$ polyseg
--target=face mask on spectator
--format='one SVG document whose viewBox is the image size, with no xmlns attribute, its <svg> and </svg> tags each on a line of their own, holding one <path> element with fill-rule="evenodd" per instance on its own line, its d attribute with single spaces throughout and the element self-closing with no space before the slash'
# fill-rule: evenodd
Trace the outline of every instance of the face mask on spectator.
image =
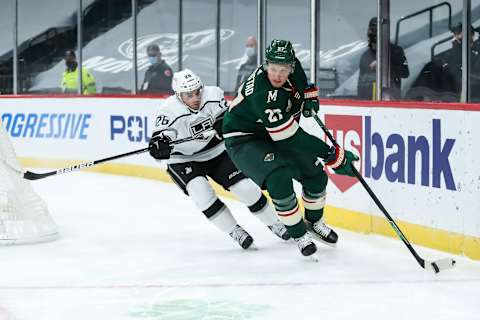
<svg viewBox="0 0 480 320">
<path fill-rule="evenodd" d="M 74 70 L 77 66 L 77 65 L 76 61 L 68 61 L 67 60 L 66 65 L 69 70 Z"/>
<path fill-rule="evenodd" d="M 152 65 L 157 63 L 157 57 L 150 57 L 149 55 L 148 60 L 148 62 Z"/>
<path fill-rule="evenodd" d="M 253 57 L 256 53 L 256 49 L 253 47 L 246 47 L 245 52 L 246 56 L 249 57 Z"/>
</svg>

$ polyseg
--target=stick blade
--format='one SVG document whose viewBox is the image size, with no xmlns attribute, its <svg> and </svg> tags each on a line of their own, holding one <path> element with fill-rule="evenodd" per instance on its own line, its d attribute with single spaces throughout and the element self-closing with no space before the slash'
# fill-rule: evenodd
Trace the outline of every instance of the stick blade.
<svg viewBox="0 0 480 320">
<path fill-rule="evenodd" d="M 454 259 L 450 258 L 444 258 L 431 262 L 425 261 L 425 269 L 434 271 L 434 273 L 438 273 L 443 270 L 451 269 L 455 266 L 456 262 Z"/>
<path fill-rule="evenodd" d="M 27 171 L 23 174 L 23 178 L 29 180 L 36 180 L 45 178 L 56 174 L 58 172 L 54 171 L 53 171 L 45 173 L 37 173 L 29 171 Z"/>
<path fill-rule="evenodd" d="M 35 172 L 26 171 L 23 176 L 25 179 L 30 180 L 36 180 L 41 178 L 41 175 L 34 173 Z"/>
</svg>

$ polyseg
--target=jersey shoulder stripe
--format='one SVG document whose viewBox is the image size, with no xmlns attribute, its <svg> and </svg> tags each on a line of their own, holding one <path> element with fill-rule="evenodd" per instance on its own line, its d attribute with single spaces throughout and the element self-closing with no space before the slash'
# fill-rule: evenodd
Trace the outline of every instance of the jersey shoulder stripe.
<svg viewBox="0 0 480 320">
<path fill-rule="evenodd" d="M 214 86 L 206 86 L 203 88 L 202 97 L 203 99 L 208 100 L 221 100 L 223 97 L 224 99 L 224 92 L 221 88 Z"/>
<path fill-rule="evenodd" d="M 203 88 L 202 97 L 202 102 L 201 106 L 198 110 L 203 110 L 206 106 L 213 103 L 221 109 L 227 109 L 228 105 L 226 101 L 224 96 L 224 92 L 221 88 L 214 86 L 207 86 Z M 209 112 L 213 112 L 214 109 L 210 109 Z"/>
<path fill-rule="evenodd" d="M 299 128 L 299 125 L 295 119 L 291 116 L 287 121 L 280 125 L 275 127 L 266 127 L 266 129 L 271 137 L 273 141 L 278 141 L 283 140 L 289 138 L 295 134 Z"/>
<path fill-rule="evenodd" d="M 168 127 L 172 127 L 172 126 L 175 122 L 181 118 L 186 117 L 192 115 L 189 113 L 187 114 L 183 114 L 179 116 L 174 119 L 169 123 Z"/>
</svg>

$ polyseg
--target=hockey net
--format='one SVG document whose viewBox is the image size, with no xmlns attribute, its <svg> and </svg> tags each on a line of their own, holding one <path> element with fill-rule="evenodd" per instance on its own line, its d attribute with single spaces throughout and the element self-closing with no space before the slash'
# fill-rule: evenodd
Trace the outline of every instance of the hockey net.
<svg viewBox="0 0 480 320">
<path fill-rule="evenodd" d="M 5 130 L 0 119 L 0 245 L 7 245 L 31 243 L 49 241 L 58 238 L 58 232 L 57 227 L 50 215 L 45 203 L 33 189 L 29 182 L 23 178 L 23 170 L 17 159 L 13 146 L 10 141 L 8 134 Z"/>
</svg>

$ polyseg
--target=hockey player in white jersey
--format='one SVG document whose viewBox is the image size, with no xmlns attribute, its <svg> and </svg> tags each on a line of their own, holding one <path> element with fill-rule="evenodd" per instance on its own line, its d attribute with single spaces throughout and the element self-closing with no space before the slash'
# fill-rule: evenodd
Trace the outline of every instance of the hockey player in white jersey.
<svg viewBox="0 0 480 320">
<path fill-rule="evenodd" d="M 235 167 L 226 152 L 224 143 L 218 136 L 204 133 L 212 133 L 221 123 L 224 113 L 228 107 L 223 92 L 219 87 L 209 86 L 203 86 L 201 79 L 190 70 L 186 69 L 173 75 L 172 86 L 175 94 L 164 100 L 157 117 L 150 143 L 150 155 L 158 160 L 167 160 L 167 171 L 172 179 L 194 202 L 197 206 L 214 225 L 237 241 L 242 248 L 248 249 L 253 242 L 253 238 L 239 225 L 227 206 L 218 197 L 207 179 L 209 177 L 238 197 L 240 201 L 276 235 L 284 240 L 290 239 L 285 226 L 279 221 L 273 208 L 256 184 Z M 200 137 L 203 133 L 204 137 L 180 144 L 170 145 L 169 141 L 195 136 Z"/>
</svg>

